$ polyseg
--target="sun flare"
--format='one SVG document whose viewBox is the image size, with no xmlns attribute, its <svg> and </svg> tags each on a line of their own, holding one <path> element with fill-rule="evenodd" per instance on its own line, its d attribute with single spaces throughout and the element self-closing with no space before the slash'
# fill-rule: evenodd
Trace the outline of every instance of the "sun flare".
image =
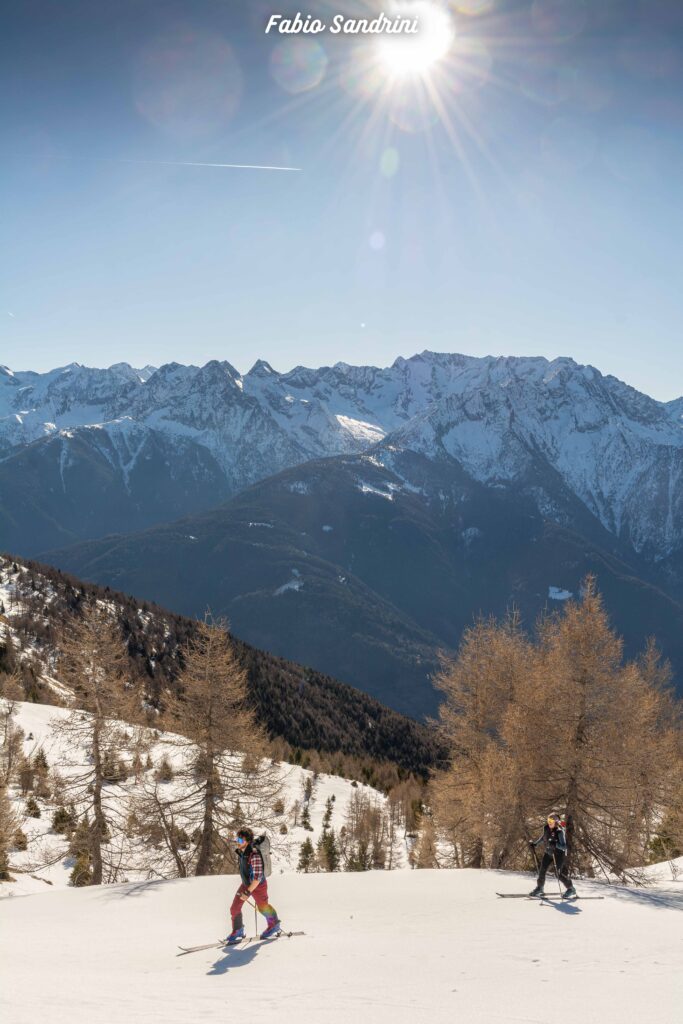
<svg viewBox="0 0 683 1024">
<path fill-rule="evenodd" d="M 433 66 L 448 53 L 451 48 L 455 35 L 453 22 L 446 9 L 428 0 L 414 0 L 414 2 L 397 2 L 391 5 L 390 14 L 418 20 L 418 32 L 414 34 L 403 34 L 395 36 L 386 36 L 378 43 L 377 50 L 380 64 L 391 77 L 415 76 L 427 78 Z"/>
</svg>

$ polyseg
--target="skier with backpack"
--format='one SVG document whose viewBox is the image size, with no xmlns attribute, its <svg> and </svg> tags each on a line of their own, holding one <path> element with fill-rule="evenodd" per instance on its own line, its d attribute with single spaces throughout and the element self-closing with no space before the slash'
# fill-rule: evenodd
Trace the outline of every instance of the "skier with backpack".
<svg viewBox="0 0 683 1024">
<path fill-rule="evenodd" d="M 269 902 L 267 883 L 267 877 L 270 873 L 270 849 L 268 837 L 264 836 L 255 839 L 254 833 L 249 827 L 243 827 L 236 833 L 235 840 L 241 883 L 236 893 L 230 909 L 232 924 L 232 930 L 226 941 L 228 945 L 238 944 L 245 936 L 243 917 L 243 904 L 252 896 L 259 912 L 266 917 L 267 926 L 260 936 L 261 940 L 277 936 L 281 930 L 281 925 L 276 911 Z"/>
<path fill-rule="evenodd" d="M 536 888 L 529 895 L 533 897 L 542 896 L 544 892 L 544 887 L 547 870 L 553 863 L 558 879 L 567 887 L 561 898 L 567 898 L 576 897 L 576 892 L 565 866 L 565 860 L 568 852 L 565 827 L 559 814 L 552 811 L 548 816 L 541 836 L 536 840 L 529 840 L 530 847 L 534 850 L 542 841 L 545 845 L 545 851 L 540 864 Z"/>
</svg>

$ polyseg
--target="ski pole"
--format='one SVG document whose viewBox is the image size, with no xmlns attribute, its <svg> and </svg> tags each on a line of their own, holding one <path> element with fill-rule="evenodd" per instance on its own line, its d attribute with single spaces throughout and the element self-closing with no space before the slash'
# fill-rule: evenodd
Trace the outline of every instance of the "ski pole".
<svg viewBox="0 0 683 1024">
<path fill-rule="evenodd" d="M 255 937 L 258 933 L 257 904 L 249 898 L 244 902 L 246 902 L 254 908 L 255 918 Z"/>
<path fill-rule="evenodd" d="M 559 893 L 562 897 L 562 892 L 560 880 L 557 865 L 555 852 L 553 850 L 553 863 L 558 886 Z"/>
<path fill-rule="evenodd" d="M 532 851 L 534 860 L 535 862 L 537 875 L 540 871 L 540 867 L 538 859 L 538 854 L 537 856 L 535 845 L 529 840 L 529 845 Z"/>
</svg>

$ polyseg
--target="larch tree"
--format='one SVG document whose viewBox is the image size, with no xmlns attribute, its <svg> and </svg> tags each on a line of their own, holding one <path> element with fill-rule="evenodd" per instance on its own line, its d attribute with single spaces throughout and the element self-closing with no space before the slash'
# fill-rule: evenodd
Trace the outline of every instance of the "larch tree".
<svg viewBox="0 0 683 1024">
<path fill-rule="evenodd" d="M 441 672 L 436 681 L 445 698 L 440 710 L 440 728 L 451 753 L 450 767 L 437 775 L 430 792 L 437 819 L 444 829 L 456 864 L 474 867 L 505 867 L 523 836 L 529 789 L 522 778 L 526 765 L 523 751 L 527 740 L 518 709 L 523 705 L 527 674 L 534 656 L 531 645 L 522 632 L 518 615 L 511 613 L 501 625 L 491 619 L 479 621 L 464 634 L 457 657 L 453 660 L 443 659 Z"/>
<path fill-rule="evenodd" d="M 666 670 L 651 644 L 641 659 L 624 664 L 621 639 L 611 629 L 605 608 L 592 578 L 585 580 L 581 601 L 568 602 L 563 614 L 542 622 L 539 632 L 540 666 L 550 696 L 539 719 L 540 701 L 529 715 L 536 720 L 537 750 L 540 755 L 537 773 L 542 780 L 546 806 L 559 808 L 567 819 L 573 866 L 590 874 L 598 870 L 620 874 L 645 862 L 653 828 L 666 802 L 671 774 L 676 766 L 676 732 L 672 715 L 673 706 L 666 689 Z"/>
<path fill-rule="evenodd" d="M 0 785 L 9 785 L 12 779 L 16 774 L 22 755 L 22 742 L 24 734 L 22 730 L 14 724 L 14 719 L 17 709 L 17 701 L 7 697 L 0 697 Z"/>
<path fill-rule="evenodd" d="M 562 612 L 540 621 L 534 641 L 524 636 L 515 617 L 499 625 L 492 621 L 479 623 L 465 634 L 456 658 L 444 666 L 439 682 L 446 698 L 440 714 L 442 730 L 451 750 L 451 768 L 435 778 L 430 795 L 441 833 L 454 850 L 453 862 L 465 866 L 530 867 L 527 842 L 547 813 L 555 808 L 567 818 L 573 868 L 591 874 L 600 871 L 625 875 L 648 861 L 650 842 L 667 808 L 675 805 L 674 791 L 681 764 L 676 706 L 667 689 L 668 675 L 652 643 L 638 660 L 624 663 L 621 639 L 613 632 L 593 578 L 585 579 L 580 600 L 567 602 Z"/>
<path fill-rule="evenodd" d="M 20 826 L 19 818 L 14 809 L 10 800 L 7 788 L 4 784 L 0 782 L 0 881 L 7 880 L 10 876 L 10 853 L 13 846 L 16 833 Z"/>
<path fill-rule="evenodd" d="M 163 803 L 166 821 L 192 835 L 193 846 L 184 859 L 189 874 L 191 868 L 196 876 L 216 873 L 224 868 L 226 853 L 225 836 L 239 824 L 248 824 L 255 830 L 262 828 L 275 829 L 276 817 L 273 808 L 281 789 L 280 771 L 269 757 L 267 738 L 257 719 L 248 691 L 246 673 L 238 661 L 225 623 L 208 619 L 198 624 L 195 637 L 184 652 L 184 667 L 178 681 L 180 696 L 169 703 L 169 718 L 178 734 L 170 742 L 174 750 L 174 790 Z M 245 819 L 239 823 L 234 819 L 237 807 Z"/>
<path fill-rule="evenodd" d="M 0 696 L 0 881 L 9 879 L 10 855 L 20 823 L 19 817 L 13 807 L 9 795 L 9 786 L 16 773 L 22 750 L 23 731 L 13 724 L 13 720 L 16 710 L 16 701 Z"/>
<path fill-rule="evenodd" d="M 388 817 L 381 803 L 366 791 L 356 788 L 347 805 L 341 847 L 347 869 L 354 870 L 385 869 L 388 855 L 388 838 L 389 834 Z"/>
<path fill-rule="evenodd" d="M 83 823 L 87 823 L 88 849 L 92 868 L 90 878 L 92 885 L 114 880 L 121 867 L 120 850 L 104 872 L 103 846 L 125 833 L 125 817 L 120 800 L 116 799 L 117 783 L 107 778 L 107 762 L 122 744 L 124 731 L 120 720 L 132 720 L 136 710 L 134 695 L 126 686 L 128 654 L 114 608 L 102 602 L 93 601 L 82 605 L 81 613 L 69 623 L 58 643 L 57 670 L 61 681 L 72 690 L 74 708 L 66 718 L 54 727 L 68 742 L 69 753 L 59 767 L 66 769 L 63 778 L 64 797 L 74 804 Z"/>
</svg>

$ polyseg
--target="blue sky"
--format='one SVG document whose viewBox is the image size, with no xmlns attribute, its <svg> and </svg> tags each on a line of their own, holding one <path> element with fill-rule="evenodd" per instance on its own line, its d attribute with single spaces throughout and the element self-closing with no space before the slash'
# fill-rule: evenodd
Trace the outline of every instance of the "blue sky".
<svg viewBox="0 0 683 1024">
<path fill-rule="evenodd" d="M 425 348 L 474 354 L 566 355 L 599 367 L 664 400 L 683 394 L 681 330 L 683 73 L 683 5 L 673 0 L 468 0 L 444 4 L 456 33 L 450 49 L 418 82 L 377 61 L 375 38 L 265 35 L 268 14 L 298 9 L 330 20 L 333 13 L 372 15 L 382 7 L 367 0 L 281 4 L 247 0 L 122 0 L 109 4 L 26 0 L 5 14 L 0 57 L 0 233 L 0 361 L 16 369 L 47 369 L 73 360 L 89 364 L 229 361 L 244 371 L 260 356 L 282 371 L 298 364 L 387 363 Z M 264 164 L 302 168 L 293 172 L 178 166 L 184 162 Z"/>
</svg>

